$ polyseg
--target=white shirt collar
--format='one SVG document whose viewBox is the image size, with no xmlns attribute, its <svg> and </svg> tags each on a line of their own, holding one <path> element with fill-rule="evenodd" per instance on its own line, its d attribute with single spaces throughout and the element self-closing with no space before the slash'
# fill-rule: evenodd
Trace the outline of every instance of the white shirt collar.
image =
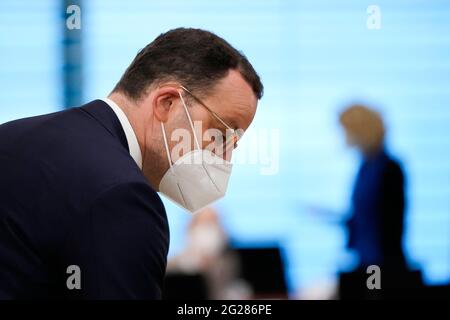
<svg viewBox="0 0 450 320">
<path fill-rule="evenodd" d="M 142 170 L 142 156 L 140 148 L 134 131 L 126 115 L 123 111 L 115 102 L 108 98 L 105 98 L 100 100 L 102 100 L 110 106 L 115 113 L 119 120 L 125 133 L 128 144 L 130 154 L 140 169 Z"/>
</svg>

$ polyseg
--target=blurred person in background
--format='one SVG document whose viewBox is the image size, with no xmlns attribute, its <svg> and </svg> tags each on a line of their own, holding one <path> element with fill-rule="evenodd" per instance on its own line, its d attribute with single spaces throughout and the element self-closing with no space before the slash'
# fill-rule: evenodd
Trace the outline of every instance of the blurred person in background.
<svg viewBox="0 0 450 320">
<path fill-rule="evenodd" d="M 339 119 L 345 133 L 347 144 L 357 149 L 361 156 L 362 162 L 359 168 L 353 190 L 352 197 L 351 216 L 347 223 L 349 234 L 349 248 L 354 250 L 357 254 L 360 268 L 365 268 L 370 265 L 375 265 L 391 269 L 407 269 L 402 244 L 404 229 L 405 202 L 404 181 L 404 174 L 400 163 L 392 157 L 385 145 L 385 138 L 386 128 L 379 113 L 363 105 L 352 105 L 342 112 Z"/>
<path fill-rule="evenodd" d="M 209 207 L 202 210 L 192 217 L 187 228 L 186 245 L 182 252 L 168 262 L 168 269 L 179 269 L 187 272 L 194 271 L 203 271 L 209 268 L 214 262 L 222 253 L 228 245 L 228 237 L 220 222 L 217 212 L 213 208 Z"/>
<path fill-rule="evenodd" d="M 385 142 L 386 128 L 379 113 L 363 105 L 352 105 L 341 113 L 340 122 L 344 130 L 348 145 L 355 147 L 360 153 L 362 161 L 357 174 L 352 195 L 352 214 L 347 223 L 349 234 L 349 248 L 354 250 L 357 254 L 360 268 L 365 268 L 370 265 L 376 265 L 386 268 L 400 270 L 406 270 L 406 264 L 402 244 L 404 229 L 405 202 L 404 181 L 404 175 L 400 163 L 391 156 L 386 147 Z"/>
<path fill-rule="evenodd" d="M 230 248 L 229 238 L 221 223 L 219 214 L 213 207 L 208 207 L 195 214 L 188 224 L 186 238 L 186 245 L 182 251 L 168 261 L 167 271 L 169 276 L 176 275 L 176 279 L 180 279 L 180 275 L 199 275 L 202 277 L 197 277 L 198 281 L 205 281 L 206 289 L 206 297 L 212 299 L 244 299 L 249 297 L 249 288 L 242 279 L 239 279 L 239 262 L 236 256 Z M 174 296 L 175 289 L 179 298 L 182 291 L 188 288 L 179 288 L 180 281 L 170 288 L 169 297 Z M 187 290 L 186 296 L 181 298 L 192 298 L 195 287 L 191 290 Z"/>
</svg>

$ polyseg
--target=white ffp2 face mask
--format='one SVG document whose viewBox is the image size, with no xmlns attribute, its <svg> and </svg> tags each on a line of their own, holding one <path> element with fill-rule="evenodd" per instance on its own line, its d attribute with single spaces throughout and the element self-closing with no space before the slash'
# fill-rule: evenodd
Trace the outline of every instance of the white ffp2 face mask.
<svg viewBox="0 0 450 320">
<path fill-rule="evenodd" d="M 200 144 L 195 132 L 194 127 L 184 100 L 180 92 L 180 97 L 190 124 L 195 140 L 196 149 L 185 154 L 173 164 L 172 161 L 163 123 L 161 123 L 161 127 L 167 155 L 170 167 L 164 175 L 159 186 L 159 191 L 173 201 L 192 213 L 194 213 L 211 204 L 225 195 L 227 189 L 229 178 L 231 174 L 232 164 L 208 150 L 201 149 Z"/>
</svg>

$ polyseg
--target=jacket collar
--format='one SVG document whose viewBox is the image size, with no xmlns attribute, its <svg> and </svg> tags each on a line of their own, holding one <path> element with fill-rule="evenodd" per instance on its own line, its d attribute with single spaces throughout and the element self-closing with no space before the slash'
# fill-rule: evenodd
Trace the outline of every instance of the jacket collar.
<svg viewBox="0 0 450 320">
<path fill-rule="evenodd" d="M 120 141 L 120 142 L 129 153 L 129 148 L 126 136 L 121 124 L 118 118 L 115 113 L 107 103 L 101 100 L 94 100 L 80 107 L 84 111 L 94 118 L 111 134 Z"/>
</svg>

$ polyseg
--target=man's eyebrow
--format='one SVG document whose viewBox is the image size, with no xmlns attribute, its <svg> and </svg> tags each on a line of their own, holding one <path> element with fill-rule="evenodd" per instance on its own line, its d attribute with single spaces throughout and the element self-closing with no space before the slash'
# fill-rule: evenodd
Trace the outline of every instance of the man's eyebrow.
<svg viewBox="0 0 450 320">
<path fill-rule="evenodd" d="M 232 129 L 233 128 L 234 130 L 238 130 L 239 128 L 237 123 L 235 119 L 227 119 L 228 122 L 226 123 L 229 123 Z"/>
<path fill-rule="evenodd" d="M 227 118 L 223 119 L 230 127 L 234 132 L 235 132 L 240 129 L 239 128 L 235 120 Z M 228 131 L 230 131 L 230 129 L 228 128 L 225 129 Z"/>
</svg>

